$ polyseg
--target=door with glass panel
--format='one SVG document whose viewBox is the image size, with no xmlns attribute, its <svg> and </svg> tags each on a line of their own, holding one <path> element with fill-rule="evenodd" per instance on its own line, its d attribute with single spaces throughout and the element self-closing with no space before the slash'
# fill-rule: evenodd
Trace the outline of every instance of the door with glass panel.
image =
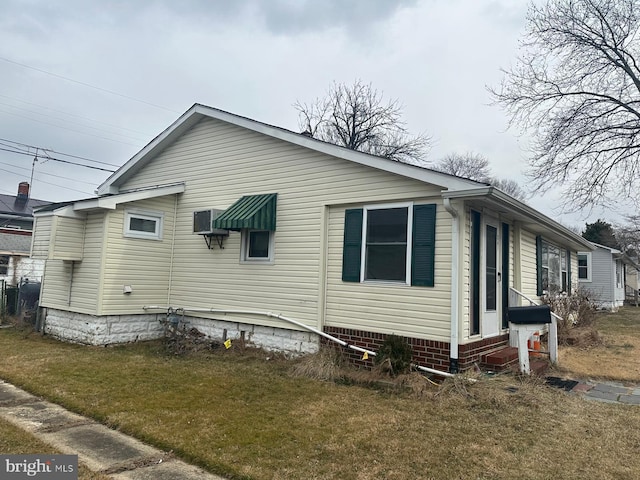
<svg viewBox="0 0 640 480">
<path fill-rule="evenodd" d="M 501 272 L 500 268 L 501 256 L 501 242 L 499 224 L 497 220 L 490 217 L 485 217 L 482 233 L 481 266 L 481 273 L 480 278 L 482 287 L 480 291 L 481 297 L 481 335 L 484 337 L 491 337 L 500 334 L 501 314 Z"/>
</svg>

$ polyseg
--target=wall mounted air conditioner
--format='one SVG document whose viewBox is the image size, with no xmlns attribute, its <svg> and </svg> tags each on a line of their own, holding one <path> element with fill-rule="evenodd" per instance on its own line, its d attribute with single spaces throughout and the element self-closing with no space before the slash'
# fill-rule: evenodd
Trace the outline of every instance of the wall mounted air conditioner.
<svg viewBox="0 0 640 480">
<path fill-rule="evenodd" d="M 224 210 L 216 209 L 206 209 L 208 210 L 195 211 L 193 214 L 193 233 L 203 235 L 220 235 L 225 236 L 229 235 L 229 230 L 223 229 L 214 229 L 212 226 L 212 222 L 220 215 L 225 212 Z"/>
</svg>

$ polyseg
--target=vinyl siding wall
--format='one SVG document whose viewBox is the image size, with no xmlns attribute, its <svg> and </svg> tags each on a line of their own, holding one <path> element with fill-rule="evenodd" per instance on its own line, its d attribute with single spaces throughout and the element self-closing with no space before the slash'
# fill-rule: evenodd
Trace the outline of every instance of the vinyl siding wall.
<svg viewBox="0 0 640 480">
<path fill-rule="evenodd" d="M 584 282 L 583 285 L 589 291 L 596 302 L 607 303 L 612 303 L 614 300 L 614 291 L 616 283 L 615 270 L 615 264 L 611 252 L 598 247 L 591 255 L 592 267 L 592 282 Z"/>
<path fill-rule="evenodd" d="M 81 260 L 83 255 L 83 242 L 85 225 L 86 223 L 84 218 L 70 218 L 54 216 L 51 231 L 51 242 L 49 256 L 50 259 L 63 260 Z"/>
<path fill-rule="evenodd" d="M 535 234 L 522 228 L 521 233 L 521 242 L 520 246 L 521 252 L 521 278 L 522 288 L 521 293 L 534 300 L 538 298 L 537 293 L 537 278 L 536 255 L 536 234 Z"/>
<path fill-rule="evenodd" d="M 51 233 L 51 229 L 53 221 L 53 216 L 48 216 L 44 217 L 36 217 L 34 220 L 34 227 L 32 241 L 31 258 L 45 260 L 48 258 L 49 252 Z"/>
<path fill-rule="evenodd" d="M 314 326 L 321 325 L 324 304 L 320 303 L 325 286 L 324 252 L 329 251 L 329 268 L 327 272 L 327 324 L 356 324 L 369 330 L 390 330 L 389 323 L 399 333 L 409 333 L 416 324 L 420 333 L 442 334 L 448 303 L 449 265 L 448 213 L 438 209 L 436 289 L 420 287 L 404 288 L 343 284 L 339 278 L 338 266 L 341 260 L 344 209 L 366 204 L 432 198 L 438 195 L 440 188 L 329 156 L 212 119 L 204 119 L 142 169 L 121 188 L 126 189 L 180 181 L 186 182 L 186 191 L 178 197 L 170 305 L 225 309 L 245 309 L 276 312 Z M 274 260 L 272 264 L 241 263 L 240 258 L 240 233 L 232 231 L 221 249 L 215 244 L 210 251 L 201 236 L 191 233 L 193 211 L 211 208 L 226 209 L 244 194 L 278 193 Z M 288 327 L 292 325 L 248 315 L 226 316 L 219 314 L 211 317 Z M 406 306 L 411 313 L 397 319 L 397 309 Z M 362 307 L 372 301 L 371 315 L 362 315 Z M 358 296 L 359 308 L 351 306 L 354 293 Z M 115 304 L 109 303 L 105 313 L 111 313 Z M 383 309 L 380 299 L 382 295 L 388 303 Z M 432 313 L 430 318 L 425 317 L 424 308 Z"/>
<path fill-rule="evenodd" d="M 118 206 L 116 210 L 108 213 L 108 228 L 105 239 L 102 298 L 102 314 L 112 314 L 143 313 L 144 305 L 167 305 L 174 224 L 175 195 L 149 200 L 134 202 Z M 128 237 L 124 234 L 125 211 L 133 210 L 139 213 L 145 212 L 162 214 L 163 229 L 160 240 Z M 123 294 L 125 284 L 133 289 L 131 294 Z"/>
<path fill-rule="evenodd" d="M 84 228 L 83 257 L 81 261 L 67 261 L 50 259 L 45 262 L 45 281 L 42 288 L 41 301 L 41 306 L 90 314 L 99 314 L 99 293 L 101 289 L 101 273 L 103 238 L 105 213 L 88 213 Z"/>
</svg>

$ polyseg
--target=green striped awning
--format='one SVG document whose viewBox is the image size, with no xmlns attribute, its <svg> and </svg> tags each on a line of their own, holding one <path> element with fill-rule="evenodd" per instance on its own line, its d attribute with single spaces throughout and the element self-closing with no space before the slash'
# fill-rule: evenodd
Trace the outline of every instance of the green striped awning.
<svg viewBox="0 0 640 480">
<path fill-rule="evenodd" d="M 250 229 L 276 231 L 276 209 L 277 193 L 271 194 L 253 195 L 243 196 L 213 221 L 213 228 L 232 230 Z"/>
</svg>

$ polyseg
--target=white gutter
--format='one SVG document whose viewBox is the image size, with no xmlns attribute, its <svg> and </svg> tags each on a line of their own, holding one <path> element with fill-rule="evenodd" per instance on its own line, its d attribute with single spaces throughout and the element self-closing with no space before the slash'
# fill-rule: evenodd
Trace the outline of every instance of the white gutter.
<svg viewBox="0 0 640 480">
<path fill-rule="evenodd" d="M 581 250 L 583 246 L 585 250 L 592 251 L 596 248 L 587 240 L 565 227 L 561 224 L 530 206 L 514 198 L 492 186 L 487 186 L 463 190 L 451 190 L 443 191 L 442 195 L 445 200 L 448 198 L 470 200 L 491 200 L 511 212 L 521 216 L 545 227 L 552 232 L 556 232 L 567 240 L 569 240 L 576 246 L 576 250 Z"/>
<path fill-rule="evenodd" d="M 451 269 L 451 287 L 450 338 L 450 371 L 456 374 L 459 370 L 458 332 L 459 324 L 459 297 L 458 293 L 459 263 L 459 213 L 451 204 L 450 199 L 445 197 L 443 200 L 445 208 L 452 218 L 452 236 L 451 240 L 452 246 Z"/>
<path fill-rule="evenodd" d="M 151 305 L 149 306 L 143 306 L 143 310 L 167 310 L 171 309 L 176 310 L 205 313 L 239 314 L 265 316 L 269 318 L 275 318 L 295 325 L 310 331 L 339 344 L 344 347 L 372 356 L 376 356 L 375 352 L 348 343 L 330 335 L 322 331 L 290 318 L 275 313 L 258 311 L 244 310 L 230 310 L 210 308 L 194 307 L 172 307 Z M 420 370 L 445 377 L 454 377 L 455 375 L 426 367 L 420 366 L 416 366 Z"/>
</svg>

